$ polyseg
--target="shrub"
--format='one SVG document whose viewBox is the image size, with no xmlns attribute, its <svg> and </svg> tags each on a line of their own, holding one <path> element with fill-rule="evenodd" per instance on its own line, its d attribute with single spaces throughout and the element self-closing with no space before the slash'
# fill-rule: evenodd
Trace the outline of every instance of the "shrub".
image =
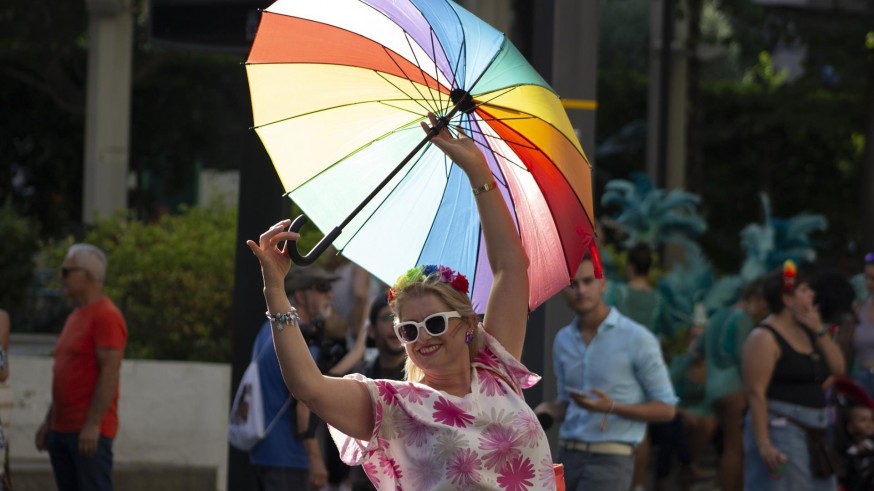
<svg viewBox="0 0 874 491">
<path fill-rule="evenodd" d="M 18 320 L 22 313 L 22 307 L 25 303 L 29 289 L 33 279 L 33 271 L 34 257 L 36 250 L 34 246 L 38 234 L 35 223 L 19 215 L 8 203 L 0 207 L 0 235 L 3 239 L 0 243 L 0 272 L 2 272 L 2 281 L 0 281 L 0 308 L 9 311 L 17 331 Z"/>
<path fill-rule="evenodd" d="M 126 357 L 141 358 L 209 361 L 228 361 L 230 357 L 230 342 L 234 280 L 234 261 L 236 237 L 236 209 L 217 202 L 207 207 L 182 207 L 178 214 L 164 216 L 154 223 L 142 223 L 123 213 L 98 221 L 82 240 L 105 249 L 108 259 L 106 292 L 124 313 L 129 331 Z M 47 265 L 59 266 L 73 238 L 69 237 L 46 247 L 41 260 Z"/>
</svg>

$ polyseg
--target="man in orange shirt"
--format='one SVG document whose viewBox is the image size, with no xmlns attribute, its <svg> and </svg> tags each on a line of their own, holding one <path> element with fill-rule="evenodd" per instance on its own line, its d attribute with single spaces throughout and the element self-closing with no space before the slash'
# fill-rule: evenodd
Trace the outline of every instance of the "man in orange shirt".
<svg viewBox="0 0 874 491">
<path fill-rule="evenodd" d="M 73 302 L 74 309 L 67 319 L 55 348 L 52 389 L 52 402 L 45 420 L 36 433 L 35 443 L 38 450 L 48 450 L 59 491 L 101 491 L 112 490 L 112 443 L 118 428 L 117 405 L 120 371 L 127 335 L 127 331 L 123 315 L 103 291 L 106 268 L 106 257 L 102 250 L 90 244 L 74 244 L 68 251 L 60 271 L 60 277 L 63 294 Z"/>
</svg>

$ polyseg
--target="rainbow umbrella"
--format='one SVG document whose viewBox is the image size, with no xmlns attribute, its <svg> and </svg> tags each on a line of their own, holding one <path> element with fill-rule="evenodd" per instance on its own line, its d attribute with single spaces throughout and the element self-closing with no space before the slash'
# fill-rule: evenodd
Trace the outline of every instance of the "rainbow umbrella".
<svg viewBox="0 0 874 491">
<path fill-rule="evenodd" d="M 464 172 L 428 141 L 419 124 L 430 110 L 442 118 L 439 126 L 462 129 L 480 145 L 512 214 L 531 263 L 529 308 L 535 308 L 568 284 L 586 250 L 592 248 L 593 229 L 591 168 L 558 97 L 503 34 L 449 0 L 279 0 L 264 11 L 247 63 L 255 127 L 290 197 L 327 236 L 312 252 L 302 257 L 294 245 L 291 252 L 297 263 L 309 263 L 331 242 L 343 254 L 389 284 L 409 268 L 419 264 L 444 264 L 459 270 L 471 279 L 474 308 L 483 312 L 492 280 L 473 194 Z M 291 227 L 297 231 L 307 218 L 302 216 Z"/>
</svg>

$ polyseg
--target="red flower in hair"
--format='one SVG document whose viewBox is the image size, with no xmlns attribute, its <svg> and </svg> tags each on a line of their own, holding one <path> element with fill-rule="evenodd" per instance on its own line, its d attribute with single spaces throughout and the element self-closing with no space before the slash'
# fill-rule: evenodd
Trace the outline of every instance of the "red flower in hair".
<svg viewBox="0 0 874 491">
<path fill-rule="evenodd" d="M 457 273 L 453 279 L 450 284 L 457 290 L 465 294 L 468 294 L 469 288 L 469 283 L 467 279 L 463 274 Z"/>
<path fill-rule="evenodd" d="M 794 290 L 797 271 L 794 261 L 790 260 L 785 260 L 783 267 L 783 285 L 785 293 L 789 293 Z"/>
<path fill-rule="evenodd" d="M 388 300 L 389 302 L 393 301 L 395 297 L 394 291 L 395 290 L 391 288 L 389 289 L 388 290 Z"/>
</svg>

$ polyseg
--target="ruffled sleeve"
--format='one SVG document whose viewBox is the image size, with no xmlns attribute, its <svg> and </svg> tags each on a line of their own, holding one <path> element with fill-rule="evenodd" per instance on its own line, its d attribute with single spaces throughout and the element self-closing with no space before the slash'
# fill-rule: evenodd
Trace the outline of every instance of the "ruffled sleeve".
<svg viewBox="0 0 874 491">
<path fill-rule="evenodd" d="M 493 371 L 509 384 L 516 393 L 521 395 L 523 390 L 531 387 L 540 381 L 541 377 L 527 369 L 521 362 L 514 357 L 492 336 L 487 332 L 483 331 L 484 341 L 484 346 L 473 362 L 474 368 L 483 368 Z"/>
<path fill-rule="evenodd" d="M 378 437 L 382 421 L 383 407 L 383 400 L 380 396 L 379 382 L 356 373 L 344 376 L 344 378 L 352 379 L 364 384 L 367 388 L 371 398 L 374 415 L 374 429 L 369 441 L 355 439 L 328 425 L 329 432 L 339 451 L 339 456 L 344 463 L 351 466 L 362 464 L 368 454 L 378 448 Z"/>
</svg>

